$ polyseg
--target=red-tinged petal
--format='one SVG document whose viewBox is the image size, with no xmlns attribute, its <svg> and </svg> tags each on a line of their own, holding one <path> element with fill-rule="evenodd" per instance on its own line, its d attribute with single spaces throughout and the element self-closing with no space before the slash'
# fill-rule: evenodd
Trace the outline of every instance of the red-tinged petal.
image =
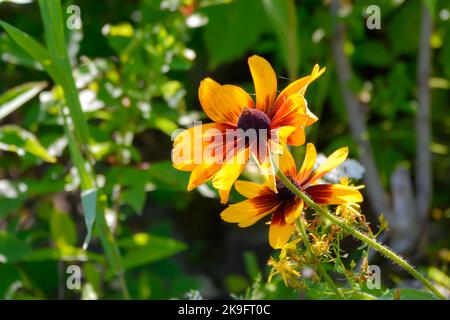
<svg viewBox="0 0 450 320">
<path fill-rule="evenodd" d="M 300 199 L 296 199 L 293 201 L 291 201 L 285 204 L 284 208 L 285 222 L 289 224 L 293 224 L 295 221 L 301 214 L 303 210 L 304 204 L 302 200 Z"/>
<path fill-rule="evenodd" d="M 300 116 L 307 117 L 307 104 L 305 98 L 301 95 L 297 94 L 291 96 L 283 103 L 281 107 L 276 110 L 272 117 L 271 122 L 271 127 L 275 128 L 281 126 L 290 126 L 294 125 L 296 119 Z"/>
<path fill-rule="evenodd" d="M 317 185 L 311 186 L 305 189 L 305 191 L 316 203 L 321 204 L 327 204 L 334 205 L 352 202 L 353 203 L 358 202 L 362 202 L 363 198 L 360 192 L 354 187 L 342 185 L 334 184 L 319 184 Z"/>
<path fill-rule="evenodd" d="M 221 217 L 224 221 L 232 223 L 238 223 L 240 227 L 246 227 L 253 224 L 267 215 L 271 213 L 276 210 L 280 203 L 277 200 L 275 194 L 271 193 L 267 193 L 235 204 L 232 204 L 221 213 Z"/>
<path fill-rule="evenodd" d="M 204 151 L 211 143 L 215 143 L 214 139 L 207 138 L 207 136 L 213 135 L 223 135 L 226 130 L 231 128 L 230 126 L 223 124 L 210 123 L 196 126 L 185 130 L 176 136 L 172 151 L 172 159 L 173 165 L 176 169 L 186 171 L 192 171 L 196 166 L 211 161 L 204 161 Z"/>
</svg>

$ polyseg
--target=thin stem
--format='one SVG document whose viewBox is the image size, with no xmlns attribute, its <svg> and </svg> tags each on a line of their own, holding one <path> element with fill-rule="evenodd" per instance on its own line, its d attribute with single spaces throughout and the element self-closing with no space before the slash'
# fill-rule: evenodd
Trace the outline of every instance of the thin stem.
<svg viewBox="0 0 450 320">
<path fill-rule="evenodd" d="M 304 201 L 306 205 L 313 209 L 320 214 L 324 216 L 336 225 L 373 248 L 399 265 L 411 274 L 415 278 L 420 281 L 432 292 L 440 299 L 446 300 L 446 297 L 441 293 L 421 274 L 417 271 L 407 262 L 402 258 L 388 248 L 384 246 L 352 227 L 346 224 L 329 212 L 318 205 L 300 190 L 280 171 L 278 171 L 277 175 L 282 182 L 294 193 Z"/>
<path fill-rule="evenodd" d="M 297 229 L 299 232 L 302 238 L 304 244 L 310 256 L 313 260 L 320 274 L 324 277 L 328 284 L 335 292 L 339 299 L 340 299 L 344 300 L 345 298 L 340 292 L 336 286 L 333 281 L 327 273 L 315 255 L 311 248 L 311 245 L 308 239 L 303 223 L 300 219 L 297 219 L 296 224 Z"/>
</svg>

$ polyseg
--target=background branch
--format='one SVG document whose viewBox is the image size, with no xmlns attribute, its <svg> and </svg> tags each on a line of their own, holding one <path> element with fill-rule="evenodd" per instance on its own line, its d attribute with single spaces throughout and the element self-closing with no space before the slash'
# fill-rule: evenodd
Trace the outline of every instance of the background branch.
<svg viewBox="0 0 450 320">
<path fill-rule="evenodd" d="M 332 44 L 333 54 L 335 61 L 340 90 L 343 98 L 349 119 L 349 124 L 353 138 L 358 146 L 360 159 L 365 169 L 364 181 L 369 199 L 373 210 L 377 215 L 384 214 L 389 220 L 392 216 L 389 204 L 384 192 L 379 176 L 377 167 L 375 163 L 372 150 L 369 139 L 369 135 L 366 123 L 361 106 L 357 98 L 349 88 L 348 84 L 352 77 L 352 71 L 350 63 L 344 52 L 345 31 L 343 23 L 338 22 L 339 0 L 333 0 L 331 4 L 332 25 L 333 31 Z"/>
<path fill-rule="evenodd" d="M 429 83 L 431 60 L 431 51 L 430 40 L 432 29 L 432 19 L 428 7 L 422 3 L 422 13 L 419 50 L 418 55 L 417 82 L 418 93 L 417 91 L 418 107 L 415 125 L 416 129 L 416 201 L 417 209 L 419 216 L 422 221 L 426 220 L 431 201 L 432 191 L 432 170 L 430 146 L 431 142 L 430 104 L 430 92 Z"/>
</svg>

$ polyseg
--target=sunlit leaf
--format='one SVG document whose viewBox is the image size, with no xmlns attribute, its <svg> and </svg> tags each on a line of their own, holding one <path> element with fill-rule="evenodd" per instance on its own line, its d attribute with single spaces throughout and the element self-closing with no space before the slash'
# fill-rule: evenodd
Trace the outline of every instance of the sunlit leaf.
<svg viewBox="0 0 450 320">
<path fill-rule="evenodd" d="M 40 144 L 35 135 L 28 131 L 16 125 L 7 125 L 0 127 L 0 149 L 17 153 L 19 156 L 23 156 L 26 152 L 34 155 L 48 162 L 52 163 L 56 162 L 56 158 L 50 155 L 44 147 Z"/>
<path fill-rule="evenodd" d="M 11 89 L 7 91 L 0 96 L 0 120 L 7 116 L 16 110 L 37 95 L 40 91 L 44 89 L 47 84 L 46 82 L 29 82 L 31 83 L 26 83 Z"/>
<path fill-rule="evenodd" d="M 63 249 L 68 246 L 75 247 L 77 240 L 77 231 L 74 223 L 71 218 L 68 214 L 56 211 L 52 211 L 50 218 L 50 229 L 53 240 L 58 248 Z"/>
</svg>

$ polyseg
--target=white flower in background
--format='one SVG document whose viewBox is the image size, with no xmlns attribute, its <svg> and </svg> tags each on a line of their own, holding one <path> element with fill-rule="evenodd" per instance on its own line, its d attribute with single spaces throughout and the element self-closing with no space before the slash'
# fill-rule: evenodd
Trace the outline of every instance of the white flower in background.
<svg viewBox="0 0 450 320">
<path fill-rule="evenodd" d="M 365 169 L 357 160 L 351 159 L 347 159 L 339 166 L 331 171 L 322 178 L 331 183 L 339 183 L 340 179 L 346 177 L 353 180 L 361 180 L 364 174 Z M 315 169 L 319 167 L 327 158 L 324 154 L 321 153 L 317 155 L 316 165 L 315 163 Z"/>
<path fill-rule="evenodd" d="M 189 300 L 203 300 L 203 298 L 201 294 L 198 290 L 191 290 L 185 294 L 185 298 Z"/>
</svg>

